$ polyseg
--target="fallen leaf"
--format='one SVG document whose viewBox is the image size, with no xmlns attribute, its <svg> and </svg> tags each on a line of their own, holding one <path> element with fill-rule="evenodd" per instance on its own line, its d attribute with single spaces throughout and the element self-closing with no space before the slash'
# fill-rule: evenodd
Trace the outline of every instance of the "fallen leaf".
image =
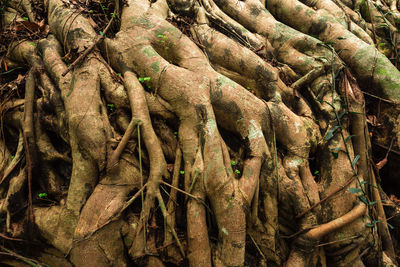
<svg viewBox="0 0 400 267">
<path fill-rule="evenodd" d="M 382 124 L 378 122 L 378 120 L 375 115 L 367 115 L 367 122 L 371 124 L 373 126 L 381 126 Z"/>
<path fill-rule="evenodd" d="M 400 204 L 400 200 L 394 195 L 393 194 L 389 196 L 391 197 L 389 197 L 391 201 L 395 202 L 396 204 Z"/>
<path fill-rule="evenodd" d="M 167 164 L 167 170 L 170 172 L 172 172 L 174 168 L 174 164 Z"/>
<path fill-rule="evenodd" d="M 382 169 L 387 163 L 388 162 L 387 158 L 384 158 L 384 159 L 377 163 L 376 166 L 378 170 Z"/>
<path fill-rule="evenodd" d="M 16 22 L 14 27 L 15 31 L 26 31 L 35 32 L 39 31 L 40 27 L 40 25 L 34 22 L 26 21 L 19 21 L 17 22 Z"/>
</svg>

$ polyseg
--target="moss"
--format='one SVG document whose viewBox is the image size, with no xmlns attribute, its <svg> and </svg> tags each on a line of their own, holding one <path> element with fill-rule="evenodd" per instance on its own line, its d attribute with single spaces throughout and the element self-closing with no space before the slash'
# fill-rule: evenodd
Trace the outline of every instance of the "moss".
<svg viewBox="0 0 400 267">
<path fill-rule="evenodd" d="M 148 17 L 144 16 L 139 17 L 141 18 L 132 18 L 132 20 L 131 20 L 133 24 L 139 24 L 143 26 L 148 29 L 151 29 L 155 27 L 155 26 Z"/>
<path fill-rule="evenodd" d="M 376 88 L 376 93 L 383 97 L 387 98 L 393 101 L 400 102 L 400 73 L 391 63 L 385 56 L 378 52 L 375 52 L 375 48 L 371 46 L 366 46 L 358 50 L 354 55 L 351 60 L 353 63 L 353 68 L 359 76 L 365 79 L 370 79 L 372 72 L 373 74 L 373 82 Z M 374 57 L 374 55 L 376 53 L 376 62 Z"/>
<path fill-rule="evenodd" d="M 151 47 L 149 46 L 147 46 L 145 47 L 141 50 L 143 54 L 144 54 L 148 57 L 150 58 L 156 56 L 157 56 L 157 52 Z"/>
<path fill-rule="evenodd" d="M 217 78 L 217 86 L 219 87 L 223 87 L 224 85 L 228 85 L 234 88 L 236 88 L 236 83 L 231 80 L 230 79 L 222 75 Z"/>
<path fill-rule="evenodd" d="M 156 73 L 158 73 L 160 70 L 160 62 L 158 61 L 155 62 L 150 65 L 150 68 Z"/>
</svg>

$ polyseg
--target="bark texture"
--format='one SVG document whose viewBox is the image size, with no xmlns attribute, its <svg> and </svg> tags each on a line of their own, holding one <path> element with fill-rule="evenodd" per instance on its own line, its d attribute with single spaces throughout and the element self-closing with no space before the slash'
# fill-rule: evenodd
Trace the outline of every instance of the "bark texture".
<svg viewBox="0 0 400 267">
<path fill-rule="evenodd" d="M 379 170 L 388 162 L 383 178 L 400 176 L 388 168 L 400 160 L 392 155 L 400 148 L 400 80 L 397 25 L 400 18 L 396 1 L 296 0 L 156 0 L 94 1 L 62 0 L 10 1 L 1 4 L 3 35 L 11 40 L 0 43 L 8 50 L 1 57 L 0 211 L 3 264 L 14 266 L 31 263 L 40 266 L 243 266 L 382 266 L 396 264 L 397 236 L 392 227 L 400 226 L 400 222 L 387 223 L 388 218 L 397 216 L 396 197 L 389 198 L 381 188 Z M 375 166 L 374 161 L 384 147 L 388 150 L 384 159 Z M 24 247 L 35 247 L 28 253 Z"/>
</svg>

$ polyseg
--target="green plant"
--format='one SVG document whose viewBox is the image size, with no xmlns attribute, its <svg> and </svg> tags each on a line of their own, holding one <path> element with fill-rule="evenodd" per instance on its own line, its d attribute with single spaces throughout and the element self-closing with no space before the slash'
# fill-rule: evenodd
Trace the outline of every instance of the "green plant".
<svg viewBox="0 0 400 267">
<path fill-rule="evenodd" d="M 151 79 L 151 77 L 139 77 L 138 80 L 142 83 L 146 81 L 150 81 Z"/>
<path fill-rule="evenodd" d="M 110 109 L 111 113 L 114 109 L 115 105 L 111 103 L 112 104 L 107 104 L 107 107 Z"/>
<path fill-rule="evenodd" d="M 40 198 L 47 198 L 47 193 L 39 193 L 38 196 Z"/>
</svg>

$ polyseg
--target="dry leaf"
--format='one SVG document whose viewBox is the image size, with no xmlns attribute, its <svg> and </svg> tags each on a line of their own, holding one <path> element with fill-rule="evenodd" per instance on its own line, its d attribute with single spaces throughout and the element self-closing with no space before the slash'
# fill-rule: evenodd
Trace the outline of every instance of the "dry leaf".
<svg viewBox="0 0 400 267">
<path fill-rule="evenodd" d="M 384 159 L 377 163 L 376 166 L 378 170 L 382 169 L 387 163 L 388 162 L 387 158 L 384 158 Z"/>
<path fill-rule="evenodd" d="M 17 31 L 26 31 L 35 32 L 39 31 L 40 27 L 38 23 L 27 21 L 19 21 L 15 23 L 14 30 Z"/>
<path fill-rule="evenodd" d="M 389 196 L 391 197 L 389 197 L 391 201 L 392 201 L 397 204 L 400 204 L 400 200 L 394 195 L 393 194 Z"/>
<path fill-rule="evenodd" d="M 373 126 L 381 126 L 382 124 L 378 122 L 378 120 L 375 115 L 367 115 L 367 122 L 371 124 Z"/>
<path fill-rule="evenodd" d="M 170 172 L 172 172 L 174 168 L 174 164 L 167 164 L 167 170 Z"/>
</svg>

